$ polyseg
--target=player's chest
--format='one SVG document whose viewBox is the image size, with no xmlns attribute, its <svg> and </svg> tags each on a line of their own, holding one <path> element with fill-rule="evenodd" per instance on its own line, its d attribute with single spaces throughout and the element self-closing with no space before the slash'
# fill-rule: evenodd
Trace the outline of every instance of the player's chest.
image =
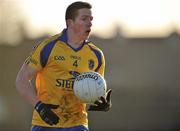
<svg viewBox="0 0 180 131">
<path fill-rule="evenodd" d="M 98 60 L 95 54 L 90 50 L 83 50 L 79 51 L 65 50 L 57 50 L 51 54 L 51 57 L 49 62 L 50 66 L 56 69 L 57 70 L 64 71 L 75 70 L 79 72 L 94 70 L 95 70 L 98 65 Z"/>
</svg>

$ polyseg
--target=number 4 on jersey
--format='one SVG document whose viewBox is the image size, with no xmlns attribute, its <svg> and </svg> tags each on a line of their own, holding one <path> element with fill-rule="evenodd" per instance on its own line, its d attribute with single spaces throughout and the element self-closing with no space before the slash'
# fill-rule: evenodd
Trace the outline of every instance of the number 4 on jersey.
<svg viewBox="0 0 180 131">
<path fill-rule="evenodd" d="M 73 64 L 73 66 L 78 67 L 78 60 L 75 60 Z"/>
</svg>

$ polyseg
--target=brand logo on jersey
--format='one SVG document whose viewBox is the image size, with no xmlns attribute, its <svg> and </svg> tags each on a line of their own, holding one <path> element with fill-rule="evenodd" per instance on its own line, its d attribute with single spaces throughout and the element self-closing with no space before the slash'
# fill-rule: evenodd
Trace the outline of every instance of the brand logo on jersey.
<svg viewBox="0 0 180 131">
<path fill-rule="evenodd" d="M 94 60 L 90 59 L 91 60 L 88 60 L 89 69 L 92 70 L 94 67 Z"/>
<path fill-rule="evenodd" d="M 80 73 L 76 71 L 69 71 L 69 72 L 75 79 L 79 74 L 80 76 Z"/>
<path fill-rule="evenodd" d="M 65 80 L 63 79 L 56 79 L 56 86 L 59 87 L 65 88 L 68 89 L 73 89 L 74 81 L 74 79 Z"/>
<path fill-rule="evenodd" d="M 74 81 L 76 77 L 80 75 L 80 73 L 76 71 L 69 71 L 69 74 L 72 75 L 72 78 L 66 79 L 67 80 L 63 79 L 56 79 L 56 86 L 59 87 L 60 87 L 72 90 L 74 85 Z"/>
<path fill-rule="evenodd" d="M 58 60 L 62 61 L 66 59 L 65 58 L 64 56 L 54 56 L 54 60 Z"/>
<path fill-rule="evenodd" d="M 81 60 L 81 57 L 72 55 L 69 57 L 76 60 Z"/>
</svg>

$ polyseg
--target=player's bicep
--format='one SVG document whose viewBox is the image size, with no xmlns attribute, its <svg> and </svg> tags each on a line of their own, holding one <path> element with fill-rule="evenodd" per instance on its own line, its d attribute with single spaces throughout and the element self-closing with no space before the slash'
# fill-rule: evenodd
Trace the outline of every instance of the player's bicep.
<svg viewBox="0 0 180 131">
<path fill-rule="evenodd" d="M 18 73 L 17 77 L 17 81 L 21 82 L 25 81 L 29 81 L 30 80 L 34 77 L 36 76 L 37 72 L 37 70 L 33 68 L 32 68 L 28 65 L 25 63 L 24 63 Z"/>
</svg>

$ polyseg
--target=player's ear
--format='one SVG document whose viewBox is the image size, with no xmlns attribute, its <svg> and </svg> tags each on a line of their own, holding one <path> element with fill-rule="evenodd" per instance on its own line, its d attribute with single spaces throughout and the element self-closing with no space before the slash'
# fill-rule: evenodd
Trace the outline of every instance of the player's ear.
<svg viewBox="0 0 180 131">
<path fill-rule="evenodd" d="M 73 20 L 71 19 L 67 19 L 66 22 L 67 27 L 72 27 L 73 23 Z"/>
</svg>

